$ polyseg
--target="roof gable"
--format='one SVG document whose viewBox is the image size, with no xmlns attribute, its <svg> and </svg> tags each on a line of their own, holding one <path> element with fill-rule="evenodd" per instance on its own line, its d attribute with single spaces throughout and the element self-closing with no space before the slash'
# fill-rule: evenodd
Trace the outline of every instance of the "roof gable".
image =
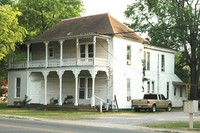
<svg viewBox="0 0 200 133">
<path fill-rule="evenodd" d="M 120 36 L 135 39 L 141 42 L 145 42 L 147 41 L 135 33 L 130 29 L 111 16 L 107 13 L 106 14 L 102 14 L 90 16 L 81 17 L 69 19 L 64 19 L 62 20 L 51 28 L 36 38 L 36 40 L 43 40 L 47 41 L 53 39 L 66 38 L 70 36 L 82 35 L 95 34 L 103 35 L 116 36 Z"/>
</svg>

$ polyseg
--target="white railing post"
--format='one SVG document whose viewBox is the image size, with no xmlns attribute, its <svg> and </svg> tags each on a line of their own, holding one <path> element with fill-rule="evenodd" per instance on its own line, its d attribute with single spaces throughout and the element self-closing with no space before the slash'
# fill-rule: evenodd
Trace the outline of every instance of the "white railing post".
<svg viewBox="0 0 200 133">
<path fill-rule="evenodd" d="M 100 101 L 100 112 L 102 112 L 102 103 L 103 103 L 101 99 Z"/>
</svg>

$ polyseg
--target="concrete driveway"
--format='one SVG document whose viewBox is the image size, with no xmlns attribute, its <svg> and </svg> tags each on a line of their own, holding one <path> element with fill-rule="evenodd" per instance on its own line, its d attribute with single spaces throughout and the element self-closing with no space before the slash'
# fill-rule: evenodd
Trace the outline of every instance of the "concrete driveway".
<svg viewBox="0 0 200 133">
<path fill-rule="evenodd" d="M 170 122 L 175 121 L 188 121 L 189 124 L 189 115 L 188 113 L 180 112 L 158 112 L 154 113 L 148 112 L 141 112 L 139 113 L 132 113 L 134 114 L 128 113 L 104 113 L 97 115 L 91 116 L 94 118 L 98 118 L 95 120 L 81 120 L 78 122 L 82 123 L 94 125 L 98 126 L 99 125 L 103 126 L 107 126 L 119 128 L 139 129 L 144 130 L 150 130 L 162 132 L 168 132 L 187 133 L 195 133 L 195 131 L 190 131 L 186 129 L 185 130 L 169 129 L 154 129 L 145 127 L 145 124 L 152 123 Z M 193 120 L 196 121 L 200 121 L 200 112 L 194 114 Z"/>
<path fill-rule="evenodd" d="M 96 118 L 97 118 L 97 120 L 93 120 L 91 121 L 93 122 L 103 123 L 118 124 L 136 126 L 143 126 L 144 124 L 161 122 L 172 121 L 188 121 L 189 119 L 189 115 L 188 113 L 180 112 L 158 112 L 154 113 L 146 112 L 143 112 L 139 113 L 135 113 L 131 114 L 123 113 L 119 114 L 121 113 L 114 114 L 113 112 L 112 114 L 108 113 L 104 113 L 97 115 L 91 117 Z M 194 121 L 196 120 L 200 121 L 200 112 L 194 114 Z M 90 121 L 92 120 L 85 120 L 83 121 Z"/>
</svg>

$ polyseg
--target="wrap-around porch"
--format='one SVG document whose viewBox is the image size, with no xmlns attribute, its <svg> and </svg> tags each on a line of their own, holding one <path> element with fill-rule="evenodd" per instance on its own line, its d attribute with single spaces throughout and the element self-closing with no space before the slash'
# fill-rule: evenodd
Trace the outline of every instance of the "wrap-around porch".
<svg viewBox="0 0 200 133">
<path fill-rule="evenodd" d="M 50 104 L 52 99 L 56 100 L 58 105 L 63 105 L 64 101 L 67 96 L 72 96 L 72 102 L 70 102 L 76 106 L 81 105 L 88 105 L 95 106 L 95 105 L 100 103 L 100 101 L 106 101 L 106 99 L 109 99 L 108 82 L 108 72 L 107 68 L 94 69 L 61 69 L 60 67 L 60 70 L 55 70 L 35 71 L 31 71 L 29 75 L 29 79 L 27 85 L 28 83 L 27 95 L 32 99 L 30 103 L 37 103 L 45 105 Z"/>
</svg>

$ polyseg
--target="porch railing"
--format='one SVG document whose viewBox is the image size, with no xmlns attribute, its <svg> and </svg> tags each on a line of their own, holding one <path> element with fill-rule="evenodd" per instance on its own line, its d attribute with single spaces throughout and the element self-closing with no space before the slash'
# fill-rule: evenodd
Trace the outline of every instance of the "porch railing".
<svg viewBox="0 0 200 133">
<path fill-rule="evenodd" d="M 99 104 L 100 108 L 100 112 L 102 112 L 102 106 L 104 101 L 106 104 L 106 101 L 99 97 L 95 95 L 94 94 L 94 98 L 95 98 L 100 101 L 100 106 Z"/>
<path fill-rule="evenodd" d="M 70 66 L 76 66 L 74 65 L 82 66 L 86 66 L 84 65 L 91 66 L 89 65 L 93 66 L 95 65 L 102 66 L 108 66 L 108 61 L 107 59 L 99 58 L 77 58 L 79 59 L 73 58 L 70 58 L 66 59 L 62 59 L 64 60 L 56 59 L 48 59 L 48 62 L 47 67 L 53 67 Z M 30 60 L 28 66 L 28 67 L 33 68 L 37 68 L 46 67 L 46 60 Z M 16 62 L 10 63 L 9 67 L 10 69 L 14 69 L 27 68 L 27 61 L 18 61 L 20 62 Z"/>
</svg>

